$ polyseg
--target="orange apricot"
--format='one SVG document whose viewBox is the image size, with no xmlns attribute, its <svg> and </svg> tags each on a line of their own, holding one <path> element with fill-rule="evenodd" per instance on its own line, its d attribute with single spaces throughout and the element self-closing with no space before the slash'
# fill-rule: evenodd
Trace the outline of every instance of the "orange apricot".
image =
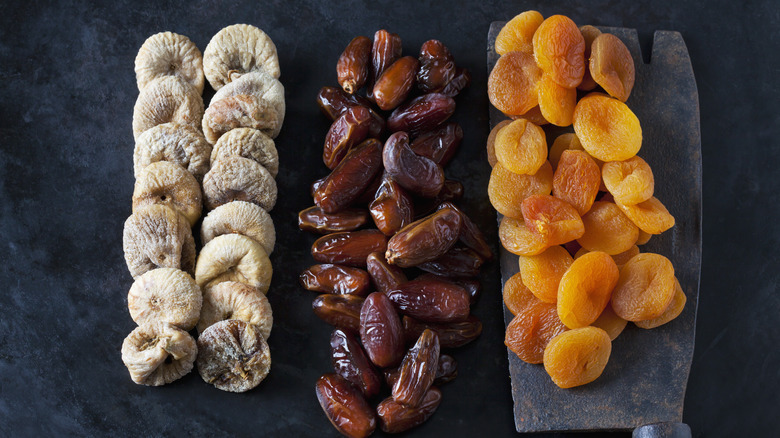
<svg viewBox="0 0 780 438">
<path fill-rule="evenodd" d="M 495 126 L 491 130 L 488 137 L 486 146 L 488 162 L 492 168 L 497 162 L 495 151 L 495 139 L 498 132 L 504 127 L 510 124 L 512 120 L 505 120 L 500 122 Z"/>
<path fill-rule="evenodd" d="M 611 353 L 611 341 L 609 335 L 603 329 L 596 327 L 585 327 L 566 331 L 556 336 L 549 342 L 543 353 L 543 362 L 546 371 L 554 383 L 561 388 L 569 388 L 584 385 L 597 379 L 602 373 L 605 368 Z"/>
<path fill-rule="evenodd" d="M 525 256 L 531 256 L 539 254 L 549 247 L 545 240 L 537 234 L 532 232 L 525 224 L 522 218 L 513 218 L 505 215 L 500 221 L 498 233 L 501 244 L 508 251 L 514 254 Z"/>
<path fill-rule="evenodd" d="M 601 314 L 592 324 L 592 326 L 601 328 L 606 331 L 610 338 L 613 342 L 625 328 L 628 322 L 617 315 L 609 303 Z"/>
<path fill-rule="evenodd" d="M 626 263 L 629 260 L 635 256 L 640 253 L 640 251 L 637 245 L 633 245 L 632 247 L 627 250 L 623 252 L 618 254 L 612 255 L 613 260 L 615 260 L 617 266 L 620 267 Z"/>
<path fill-rule="evenodd" d="M 608 254 L 598 251 L 586 253 L 575 259 L 560 281 L 558 290 L 557 303 L 558 316 L 567 327 L 574 328 L 588 326 L 596 320 L 609 302 L 613 289 L 618 281 L 619 271 L 614 261 Z"/>
<path fill-rule="evenodd" d="M 584 91 L 589 91 L 594 89 L 598 86 L 593 79 L 589 71 L 589 63 L 588 61 L 591 55 L 591 48 L 593 40 L 599 35 L 601 34 L 601 31 L 595 27 L 590 25 L 586 25 L 579 28 L 585 42 L 585 48 L 584 57 L 586 61 L 586 66 L 582 81 L 577 88 Z"/>
<path fill-rule="evenodd" d="M 546 161 L 534 175 L 524 175 L 511 172 L 498 163 L 493 167 L 488 185 L 488 194 L 490 202 L 497 211 L 503 215 L 518 218 L 522 217 L 522 201 L 532 195 L 541 194 L 545 195 L 551 193 L 553 172 L 550 163 Z"/>
<path fill-rule="evenodd" d="M 594 203 L 589 212 L 582 217 L 585 230 L 583 235 L 577 240 L 583 248 L 593 251 L 602 251 L 612 255 L 619 254 L 630 249 L 635 244 L 638 237 L 638 228 L 621 210 L 615 203 L 599 201 Z"/>
<path fill-rule="evenodd" d="M 664 312 L 658 317 L 653 319 L 634 322 L 639 327 L 645 329 L 651 329 L 667 323 L 678 317 L 682 312 L 686 304 L 687 298 L 677 278 L 675 278 L 675 292 L 672 301 Z"/>
<path fill-rule="evenodd" d="M 567 88 L 560 85 L 554 81 L 550 75 L 545 73 L 542 77 L 538 84 L 538 99 L 540 111 L 544 119 L 555 125 L 564 127 L 572 124 L 574 109 L 576 105 L 576 88 Z"/>
<path fill-rule="evenodd" d="M 653 196 L 654 188 L 654 177 L 651 169 L 647 162 L 638 156 L 634 156 L 624 161 L 616 161 L 605 163 L 602 168 L 602 175 L 605 186 L 617 202 L 626 205 L 634 205 L 645 201 L 649 199 Z"/>
<path fill-rule="evenodd" d="M 519 313 L 527 306 L 534 302 L 538 302 L 539 301 L 523 282 L 520 271 L 508 279 L 504 284 L 502 294 L 504 303 L 509 310 L 513 315 L 517 315 Z"/>
<path fill-rule="evenodd" d="M 510 116 L 514 119 L 522 118 L 527 120 L 532 123 L 539 126 L 551 123 L 544 118 L 538 105 L 520 116 Z"/>
<path fill-rule="evenodd" d="M 555 138 L 548 154 L 548 158 L 552 165 L 553 169 L 557 169 L 558 164 L 564 150 L 578 150 L 585 151 L 575 134 L 571 133 L 564 133 Z"/>
<path fill-rule="evenodd" d="M 668 307 L 674 296 L 675 290 L 675 282 L 674 269 L 671 262 L 664 256 L 652 253 L 642 253 L 633 257 L 620 268 L 620 275 L 612 293 L 611 304 L 616 314 L 622 318 L 634 322 L 654 319 L 660 317 Z"/>
<path fill-rule="evenodd" d="M 582 215 L 589 211 L 598 193 L 601 180 L 601 173 L 597 164 L 585 151 L 565 150 L 562 154 L 553 177 L 553 195 L 571 204 Z"/>
<path fill-rule="evenodd" d="M 659 234 L 673 227 L 675 223 L 675 218 L 657 198 L 652 197 L 646 201 L 633 205 L 625 205 L 618 203 L 617 205 L 630 220 L 641 230 L 650 234 Z"/>
<path fill-rule="evenodd" d="M 506 23 L 497 36 L 495 42 L 495 50 L 499 55 L 503 55 L 509 52 L 515 51 L 533 54 L 533 36 L 535 32 L 544 20 L 542 14 L 534 10 L 530 10 L 519 14 Z"/>
<path fill-rule="evenodd" d="M 537 85 L 542 73 L 536 64 L 533 55 L 521 52 L 510 52 L 500 57 L 490 74 L 488 80 L 488 94 L 491 104 L 506 115 L 521 115 L 538 105 L 538 98 Z"/>
<path fill-rule="evenodd" d="M 574 22 L 568 17 L 561 15 L 554 15 L 544 20 L 533 35 L 533 42 L 534 56 L 539 67 L 543 71 L 551 75 L 552 79 L 561 86 L 569 88 L 575 88 L 581 83 L 585 69 L 585 60 L 584 56 L 585 42 L 582 34 Z"/>
<path fill-rule="evenodd" d="M 526 226 L 534 233 L 541 236 L 548 246 L 563 244 L 581 237 L 584 232 L 584 226 L 581 218 L 576 209 L 567 202 L 548 195 L 534 195 L 528 197 L 522 202 L 521 209 Z"/>
<path fill-rule="evenodd" d="M 642 137 L 642 132 L 639 120 L 626 104 L 616 99 L 598 94 L 594 94 L 582 98 L 575 107 L 573 119 L 574 130 L 584 149 L 593 157 L 602 161 L 619 161 L 626 160 L 634 156 L 641 149 Z"/>
<path fill-rule="evenodd" d="M 636 245 L 643 245 L 649 242 L 649 241 L 652 236 L 652 234 L 647 233 L 641 229 L 639 230 L 639 234 Z"/>
<path fill-rule="evenodd" d="M 533 174 L 537 172 L 547 159 L 547 145 L 545 133 L 540 127 L 524 119 L 518 119 L 513 121 L 498 132 L 495 139 L 495 150 L 497 161 L 509 171 L 519 174 Z"/>
<path fill-rule="evenodd" d="M 528 363 L 542 363 L 545 348 L 550 340 L 557 335 L 565 331 L 566 327 L 561 323 L 556 312 L 555 305 L 538 301 L 530 304 L 521 310 L 507 326 L 505 336 L 505 345 L 522 360 Z"/>
<path fill-rule="evenodd" d="M 628 49 L 622 41 L 614 35 L 605 33 L 596 37 L 592 43 L 589 64 L 589 71 L 594 81 L 612 96 L 624 102 L 628 99 L 633 88 L 635 80 L 635 67 L 633 59 Z"/>
<path fill-rule="evenodd" d="M 519 256 L 519 266 L 523 282 L 534 295 L 542 301 L 550 303 L 555 303 L 557 299 L 558 286 L 561 278 L 573 262 L 573 258 L 563 247 L 555 245 L 550 247 L 540 254 L 533 256 Z"/>
</svg>

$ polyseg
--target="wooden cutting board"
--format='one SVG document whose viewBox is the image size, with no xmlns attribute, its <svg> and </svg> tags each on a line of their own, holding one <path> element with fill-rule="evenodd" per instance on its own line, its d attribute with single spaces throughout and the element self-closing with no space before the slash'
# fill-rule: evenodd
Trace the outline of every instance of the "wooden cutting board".
<svg viewBox="0 0 780 438">
<path fill-rule="evenodd" d="M 649 423 L 682 421 L 684 395 L 693 353 L 701 258 L 702 191 L 700 122 L 697 86 L 685 44 L 679 32 L 659 31 L 655 32 L 650 64 L 643 63 L 636 29 L 599 27 L 601 31 L 614 34 L 624 42 L 633 56 L 636 68 L 636 82 L 627 104 L 639 118 L 643 133 L 643 144 L 638 154 L 652 166 L 655 179 L 655 194 L 676 218 L 676 226 L 639 248 L 643 252 L 654 252 L 669 257 L 675 268 L 675 273 L 688 298 L 685 309 L 676 320 L 652 330 L 641 329 L 630 323 L 613 343 L 611 356 L 604 372 L 596 381 L 578 388 L 560 389 L 551 380 L 541 365 L 526 364 L 508 350 L 516 430 L 522 432 L 593 430 L 629 430 Z M 500 257 L 502 284 L 518 271 L 517 256 L 502 249 Z M 492 22 L 488 36 L 488 73 L 499 58 L 494 49 L 494 40 L 505 22 Z M 550 146 L 557 135 L 574 130 L 547 125 L 545 130 Z M 491 128 L 507 117 L 491 106 L 490 111 Z M 509 323 L 514 316 L 504 307 L 505 324 Z"/>
</svg>

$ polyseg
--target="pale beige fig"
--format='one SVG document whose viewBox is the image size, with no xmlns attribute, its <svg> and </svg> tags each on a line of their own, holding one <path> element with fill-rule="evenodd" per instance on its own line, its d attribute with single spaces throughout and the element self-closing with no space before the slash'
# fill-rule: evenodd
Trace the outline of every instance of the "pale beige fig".
<svg viewBox="0 0 780 438">
<path fill-rule="evenodd" d="M 277 136 L 281 128 L 278 122 L 278 117 L 274 108 L 266 101 L 253 95 L 236 95 L 212 102 L 204 114 L 202 123 L 202 127 L 205 137 L 211 144 L 215 144 L 222 135 L 233 129 L 247 127 L 260 130 L 273 138 Z"/>
<path fill-rule="evenodd" d="M 189 125 L 173 123 L 165 123 L 156 126 L 142 133 L 137 139 L 133 156 L 135 177 L 138 178 L 145 167 L 155 162 L 162 161 L 169 161 L 180 165 L 195 176 L 197 181 L 202 181 L 203 177 L 210 167 L 210 157 L 212 153 L 212 147 L 206 140 L 201 132 Z"/>
<path fill-rule="evenodd" d="M 160 161 L 148 165 L 140 174 L 136 180 L 132 200 L 133 212 L 143 206 L 154 204 L 163 204 L 173 209 L 184 216 L 193 227 L 201 215 L 202 207 L 202 194 L 198 182 L 192 174 L 178 164 L 166 161 Z"/>
<path fill-rule="evenodd" d="M 272 211 L 277 199 L 277 185 L 270 173 L 261 165 L 251 159 L 235 156 L 230 156 L 213 162 L 210 170 L 203 179 L 203 194 L 206 207 L 210 210 L 232 201 L 239 200 L 255 203 L 267 211 Z"/>
<path fill-rule="evenodd" d="M 260 243 L 269 255 L 273 252 L 276 237 L 274 224 L 270 215 L 261 207 L 253 203 L 242 201 L 233 201 L 222 205 L 211 211 L 204 219 L 201 226 L 201 241 L 204 245 L 216 237 L 222 235 L 234 233 L 246 236 Z"/>
<path fill-rule="evenodd" d="M 266 294 L 270 286 L 273 271 L 269 257 L 261 245 L 248 237 L 236 234 L 227 234 L 215 238 L 207 243 L 202 249 L 197 259 L 195 279 L 197 284 L 205 290 L 221 282 L 230 281 L 237 281 L 258 289 L 261 293 Z"/>
<path fill-rule="evenodd" d="M 172 382 L 184 376 L 192 370 L 198 351 L 195 339 L 185 331 L 167 323 L 161 322 L 154 322 L 141 325 L 135 329 L 124 339 L 121 350 L 122 359 L 130 374 L 131 378 L 135 383 L 150 386 L 161 386 Z"/>
<path fill-rule="evenodd" d="M 196 253 L 195 244 L 190 224 L 184 217 L 165 205 L 154 204 L 140 207 L 125 221 L 123 233 L 123 245 L 125 260 L 131 275 L 135 278 L 153 269 L 164 267 L 180 269 L 194 276 Z"/>
<path fill-rule="evenodd" d="M 270 371 L 271 361 L 270 350 L 261 332 L 257 327 L 240 320 L 231 319 L 219 322 L 209 327 L 198 337 L 198 348 L 197 365 L 199 373 L 205 382 L 213 385 L 218 389 L 231 392 L 245 392 L 255 387 L 264 380 Z"/>
<path fill-rule="evenodd" d="M 286 110 L 284 88 L 280 81 L 279 81 L 263 71 L 249 73 L 234 81 L 228 84 L 215 93 L 211 100 L 212 105 L 218 101 L 227 98 L 240 95 L 253 95 L 267 102 L 273 107 L 276 112 L 277 120 L 277 125 L 280 129 L 283 123 Z"/>
<path fill-rule="evenodd" d="M 279 164 L 278 152 L 275 146 L 274 140 L 257 129 L 247 128 L 238 128 L 229 131 L 220 137 L 212 149 L 210 162 L 214 162 L 221 158 L 232 156 L 239 156 L 251 159 L 264 166 L 274 178 L 277 176 Z"/>
<path fill-rule="evenodd" d="M 132 319 L 139 325 L 155 322 L 166 322 L 176 326 L 186 331 L 194 328 L 198 321 L 202 304 L 202 295 L 201 290 L 191 276 L 185 272 L 175 268 L 159 268 L 147 272 L 136 279 L 128 293 L 128 306 Z"/>
<path fill-rule="evenodd" d="M 198 332 L 202 333 L 210 326 L 220 321 L 231 319 L 241 320 L 255 326 L 261 333 L 266 341 L 270 335 L 273 324 L 273 319 L 271 306 L 266 296 L 255 288 L 239 282 L 226 281 L 205 289 L 203 297 L 203 304 L 199 321 L 197 327 Z"/>
<path fill-rule="evenodd" d="M 264 71 L 273 77 L 278 79 L 280 75 L 279 63 L 276 46 L 268 35 L 260 29 L 254 26 L 245 24 L 236 24 L 221 29 L 209 42 L 204 52 L 203 65 L 205 76 L 214 90 L 218 90 L 227 84 L 250 72 L 257 71 Z"/>
<path fill-rule="evenodd" d="M 135 70 L 138 88 L 141 91 L 148 83 L 155 79 L 166 76 L 178 76 L 194 87 L 198 94 L 202 94 L 204 86 L 203 61 L 201 52 L 193 42 L 186 36 L 170 32 L 162 32 L 148 37 L 141 47 L 135 59 Z"/>
<path fill-rule="evenodd" d="M 189 125 L 199 130 L 200 128 L 204 112 L 204 105 L 202 97 L 193 86 L 176 76 L 164 76 L 152 81 L 141 90 L 134 107 L 132 126 L 135 140 L 144 132 L 157 125 L 170 122 Z"/>
</svg>

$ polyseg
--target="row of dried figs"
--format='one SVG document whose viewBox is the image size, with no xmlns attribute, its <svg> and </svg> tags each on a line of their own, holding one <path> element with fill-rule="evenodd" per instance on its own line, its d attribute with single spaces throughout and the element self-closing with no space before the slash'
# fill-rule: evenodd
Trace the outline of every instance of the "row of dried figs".
<svg viewBox="0 0 780 438">
<path fill-rule="evenodd" d="M 335 328 L 330 338 L 334 373 L 325 374 L 316 382 L 316 393 L 324 412 L 339 432 L 350 437 L 368 437 L 378 426 L 387 433 L 403 432 L 426 421 L 438 407 L 443 393 L 437 387 L 457 377 L 457 361 L 441 350 L 459 347 L 479 337 L 483 325 L 470 311 L 480 292 L 479 267 L 493 256 L 479 228 L 454 203 L 462 197 L 463 185 L 445 177 L 444 168 L 456 152 L 464 134 L 457 123 L 446 123 L 455 110 L 454 97 L 470 83 L 469 72 L 456 66 L 450 51 L 437 39 L 423 43 L 419 57 L 403 56 L 399 36 L 380 29 L 372 39 L 361 36 L 351 41 L 337 62 L 338 87 L 323 87 L 316 98 L 320 108 L 333 122 L 325 138 L 322 159 L 332 172 L 312 185 L 313 206 L 298 213 L 300 229 L 324 235 L 315 241 L 310 252 L 318 263 L 299 275 L 303 287 L 321 294 L 312 301 L 315 314 Z"/>
<path fill-rule="evenodd" d="M 654 195 L 654 179 L 650 165 L 636 155 L 643 141 L 639 120 L 625 103 L 634 87 L 634 59 L 620 39 L 590 26 L 577 27 L 571 19 L 558 14 L 545 19 L 536 11 L 527 11 L 511 19 L 496 37 L 495 50 L 501 56 L 489 76 L 488 91 L 491 103 L 511 119 L 496 124 L 487 141 L 487 158 L 493 168 L 488 187 L 490 202 L 502 216 L 498 234 L 504 249 L 519 256 L 519 272 L 507 280 L 503 289 L 504 302 L 514 316 L 506 330 L 505 345 L 527 363 L 542 363 L 555 384 L 563 388 L 586 384 L 601 376 L 611 352 L 611 343 L 631 321 L 641 328 L 654 328 L 675 318 L 682 312 L 686 299 L 670 261 L 660 254 L 641 253 L 638 246 L 673 226 L 676 220 Z M 558 136 L 549 149 L 542 125 L 549 123 L 560 126 L 573 125 L 574 132 Z M 591 92 L 577 101 L 577 90 Z M 592 92 L 599 87 L 608 94 Z"/>
<path fill-rule="evenodd" d="M 166 31 L 147 38 L 138 53 L 135 70 L 140 93 L 134 109 L 133 130 L 135 136 L 133 214 L 125 222 L 123 242 L 126 263 L 135 281 L 127 297 L 131 318 L 139 325 L 123 342 L 122 357 L 135 383 L 156 386 L 169 383 L 188 373 L 196 362 L 201 378 L 221 390 L 241 393 L 257 386 L 270 371 L 271 359 L 267 341 L 273 325 L 272 309 L 266 297 L 273 273 L 269 257 L 275 245 L 275 228 L 269 212 L 277 200 L 276 176 L 279 166 L 277 149 L 273 139 L 279 132 L 284 115 L 284 89 L 278 80 L 279 70 L 275 45 L 263 31 L 251 25 L 232 25 L 221 30 L 211 40 L 203 55 L 187 37 Z M 201 251 L 196 260 L 196 243 L 191 229 L 199 223 L 204 204 L 208 214 L 200 224 Z M 205 113 L 203 101 L 204 76 L 216 91 Z M 197 340 L 187 332 L 196 328 L 199 335 Z"/>
</svg>

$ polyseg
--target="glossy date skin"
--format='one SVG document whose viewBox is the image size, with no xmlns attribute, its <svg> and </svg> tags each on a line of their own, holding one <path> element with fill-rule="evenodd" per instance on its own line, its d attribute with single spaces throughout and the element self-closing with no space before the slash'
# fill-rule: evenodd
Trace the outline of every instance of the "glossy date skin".
<svg viewBox="0 0 780 438">
<path fill-rule="evenodd" d="M 414 211 L 418 218 L 426 216 L 438 209 L 439 206 L 444 202 L 456 202 L 463 198 L 464 188 L 461 182 L 449 179 L 444 181 L 441 191 L 433 198 L 415 198 Z"/>
<path fill-rule="evenodd" d="M 397 60 L 387 67 L 379 77 L 374 85 L 372 95 L 380 109 L 386 111 L 393 110 L 405 100 L 414 85 L 419 64 L 419 62 L 415 57 L 407 56 Z"/>
<path fill-rule="evenodd" d="M 438 386 L 451 382 L 458 376 L 458 368 L 457 361 L 452 356 L 445 354 L 440 354 L 439 360 L 433 385 Z M 393 369 L 385 369 L 383 373 L 385 381 L 390 388 L 394 386 L 398 378 L 400 368 Z"/>
<path fill-rule="evenodd" d="M 435 197 L 442 189 L 445 180 L 443 168 L 433 160 L 416 154 L 410 147 L 408 134 L 404 132 L 396 132 L 386 140 L 382 154 L 382 160 L 386 173 L 412 194 L 429 198 Z"/>
<path fill-rule="evenodd" d="M 392 388 L 392 396 L 397 402 L 411 406 L 419 406 L 426 392 L 432 385 L 436 375 L 440 353 L 440 347 L 437 334 L 430 330 L 424 330 L 413 347 L 406 354 L 398 371 L 398 376 Z"/>
<path fill-rule="evenodd" d="M 394 181 L 389 175 L 385 174 L 381 184 L 377 190 L 375 197 L 369 206 L 369 210 L 374 222 L 378 229 L 388 236 L 392 236 L 399 230 L 413 221 L 414 216 L 412 199 L 399 184 Z"/>
<path fill-rule="evenodd" d="M 483 234 L 470 218 L 461 210 L 451 202 L 444 202 L 438 209 L 450 208 L 460 213 L 462 225 L 459 237 L 460 241 L 475 252 L 485 261 L 492 260 L 493 256 L 492 251 Z"/>
<path fill-rule="evenodd" d="M 452 209 L 443 208 L 429 216 L 414 222 L 403 228 L 392 237 L 388 243 L 385 257 L 389 263 L 402 267 L 416 266 L 439 258 L 450 250 L 457 240 L 460 233 L 461 223 L 461 215 Z"/>
<path fill-rule="evenodd" d="M 330 340 L 332 365 L 333 365 L 335 372 L 361 390 L 368 400 L 377 394 L 381 388 L 381 380 L 379 375 L 374 368 L 357 339 L 349 332 L 338 329 L 332 332 Z"/>
<path fill-rule="evenodd" d="M 375 32 L 371 55 L 372 65 L 372 77 L 370 82 L 371 86 L 367 92 L 373 97 L 373 84 L 375 84 L 383 72 L 398 59 L 402 56 L 402 42 L 398 34 L 391 33 L 383 29 Z"/>
<path fill-rule="evenodd" d="M 422 93 L 439 92 L 455 77 L 456 72 L 456 68 L 454 60 L 451 54 L 444 44 L 437 40 L 429 40 L 422 45 L 419 59 L 420 65 L 417 75 L 417 84 L 418 88 Z"/>
<path fill-rule="evenodd" d="M 425 394 L 421 403 L 416 407 L 411 407 L 400 403 L 390 397 L 382 401 L 377 407 L 377 415 L 379 420 L 380 428 L 387 433 L 398 433 L 403 432 L 424 423 L 437 409 L 441 401 L 442 396 L 440 390 L 435 387 L 431 387 Z"/>
<path fill-rule="evenodd" d="M 364 36 L 357 36 L 350 42 L 341 55 L 337 63 L 337 78 L 344 91 L 350 94 L 354 94 L 358 90 L 364 86 L 368 78 L 372 45 L 372 41 L 368 38 Z"/>
<path fill-rule="evenodd" d="M 438 323 L 462 321 L 469 317 L 470 303 L 468 292 L 457 284 L 432 277 L 419 277 L 416 279 L 405 283 L 390 291 L 386 295 L 395 305 L 399 312 L 421 321 Z"/>
<path fill-rule="evenodd" d="M 400 319 L 391 301 L 382 292 L 374 292 L 367 297 L 360 311 L 360 338 L 366 352 L 373 363 L 380 367 L 391 367 L 397 365 L 403 357 L 404 349 L 404 335 Z"/>
<path fill-rule="evenodd" d="M 458 322 L 448 323 L 428 323 L 417 320 L 408 316 L 404 316 L 403 321 L 404 335 L 408 344 L 416 341 L 425 329 L 430 329 L 436 332 L 439 338 L 441 348 L 457 348 L 467 344 L 479 337 L 482 331 L 482 324 L 480 320 L 471 314 L 466 320 Z"/>
<path fill-rule="evenodd" d="M 385 123 L 384 119 L 371 109 L 371 104 L 369 100 L 359 95 L 351 95 L 336 87 L 325 86 L 319 91 L 317 97 L 317 102 L 323 113 L 333 121 L 335 121 L 349 109 L 358 106 L 365 108 L 369 111 L 373 120 L 368 126 L 368 136 L 372 138 L 379 138 L 385 129 Z"/>
<path fill-rule="evenodd" d="M 402 269 L 396 266 L 391 265 L 387 262 L 383 253 L 376 252 L 370 254 L 367 258 L 367 270 L 374 284 L 379 292 L 385 293 L 407 282 L 408 280 Z"/>
<path fill-rule="evenodd" d="M 446 121 L 454 113 L 456 105 L 454 99 L 441 93 L 430 93 L 418 97 L 397 107 L 392 113 L 386 122 L 387 129 L 393 132 L 405 131 L 406 132 L 417 133 L 433 129 Z"/>
<path fill-rule="evenodd" d="M 335 327 L 357 333 L 360 328 L 360 312 L 365 299 L 357 295 L 345 294 L 347 295 L 325 294 L 317 297 L 313 300 L 312 305 L 315 314 L 325 322 Z"/>
<path fill-rule="evenodd" d="M 363 230 L 358 231 L 334 233 L 321 237 L 314 242 L 311 252 L 314 259 L 321 263 L 343 264 L 356 267 L 365 267 L 368 255 L 374 252 L 384 252 L 387 246 L 387 237 L 378 230 Z"/>
<path fill-rule="evenodd" d="M 418 276 L 417 279 L 432 279 L 452 283 L 465 289 L 469 296 L 469 301 L 471 305 L 475 304 L 481 293 L 481 285 L 478 279 L 472 278 L 457 278 L 453 279 L 429 273 Z"/>
<path fill-rule="evenodd" d="M 350 206 L 363 192 L 371 183 L 382 167 L 382 146 L 380 142 L 374 139 L 369 139 L 351 150 L 317 189 L 314 198 L 315 204 L 328 214 L 336 213 Z"/>
<path fill-rule="evenodd" d="M 457 123 L 451 122 L 431 131 L 427 131 L 414 138 L 410 146 L 413 151 L 417 154 L 428 158 L 434 161 L 441 166 L 446 166 L 454 156 L 463 138 L 463 131 Z"/>
<path fill-rule="evenodd" d="M 339 294 L 352 294 L 362 296 L 368 295 L 370 284 L 370 277 L 367 271 L 357 268 L 344 266 L 333 264 L 320 264 L 312 266 L 300 274 L 299 279 L 304 288 L 308 290 L 324 293 Z"/>
<path fill-rule="evenodd" d="M 312 206 L 299 212 L 298 219 L 299 229 L 322 234 L 345 231 L 352 231 L 361 227 L 367 223 L 370 215 L 367 210 L 360 208 L 349 208 L 343 209 L 337 213 L 330 214 L 326 213 L 320 208 L 316 206 Z"/>
<path fill-rule="evenodd" d="M 353 147 L 364 141 L 368 136 L 370 127 L 375 122 L 370 112 L 366 107 L 360 106 L 351 107 L 333 122 L 326 136 L 323 148 L 323 162 L 329 169 L 333 170 L 338 166 Z"/>
<path fill-rule="evenodd" d="M 320 405 L 330 421 L 339 432 L 348 437 L 357 438 L 363 438 L 369 436 L 376 429 L 376 417 L 374 411 L 368 403 L 362 393 L 341 376 L 333 373 L 321 375 L 315 385 L 315 391 Z"/>
<path fill-rule="evenodd" d="M 455 278 L 467 278 L 479 276 L 479 270 L 483 262 L 482 258 L 474 251 L 469 248 L 460 246 L 454 246 L 448 251 L 436 259 L 426 262 L 418 264 L 417 267 L 427 272 L 438 275 Z"/>
<path fill-rule="evenodd" d="M 454 77 L 440 92 L 442 94 L 449 97 L 454 97 L 458 95 L 461 91 L 470 85 L 471 80 L 471 76 L 468 70 L 464 68 L 456 68 L 456 73 Z"/>
</svg>

